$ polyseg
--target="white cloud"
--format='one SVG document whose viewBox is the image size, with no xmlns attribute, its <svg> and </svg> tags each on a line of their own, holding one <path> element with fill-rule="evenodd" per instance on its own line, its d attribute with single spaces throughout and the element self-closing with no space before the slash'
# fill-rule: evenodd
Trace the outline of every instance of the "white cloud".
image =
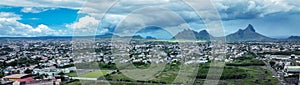
<svg viewBox="0 0 300 85">
<path fill-rule="evenodd" d="M 0 20 L 1 21 L 5 21 L 9 22 L 19 20 L 21 19 L 20 16 L 13 13 L 5 12 L 0 12 L 0 17 L 1 15 Z"/>
<path fill-rule="evenodd" d="M 88 16 L 83 16 L 85 17 L 81 17 L 78 22 L 74 22 L 76 23 L 66 25 L 66 27 L 70 28 L 79 29 L 85 29 L 89 27 L 96 27 L 98 24 L 99 23 L 98 20 L 97 21 L 94 17 Z"/>
<path fill-rule="evenodd" d="M 220 12 L 223 18 L 228 19 L 247 19 L 264 17 L 272 14 L 279 13 L 283 13 L 292 12 L 297 11 L 295 12 L 300 12 L 299 7 L 300 9 L 300 5 L 299 5 L 292 4 L 296 2 L 289 0 L 228 0 L 214 0 L 216 5 L 215 5 L 216 7 Z M 297 3 L 299 4 L 299 2 Z"/>
<path fill-rule="evenodd" d="M 21 12 L 28 13 L 38 13 L 50 10 L 54 10 L 56 8 L 43 8 L 37 7 L 39 8 L 35 7 L 25 7 L 21 9 Z"/>
<path fill-rule="evenodd" d="M 167 9 L 158 8 L 154 7 L 149 7 L 151 8 L 146 8 L 140 9 L 132 13 L 125 18 L 120 22 L 119 22 L 118 26 L 115 30 L 114 32 L 120 35 L 132 35 L 134 34 L 143 28 L 150 26 L 155 26 L 159 27 L 166 28 L 165 30 L 169 32 L 173 32 L 173 33 L 170 34 L 174 34 L 174 30 L 177 31 L 178 31 L 183 28 L 176 28 L 170 29 L 166 27 L 171 27 L 180 25 L 184 23 L 186 23 L 183 18 L 178 15 L 175 13 Z M 177 33 L 176 31 L 175 33 Z M 149 13 L 150 12 L 152 13 Z"/>
<path fill-rule="evenodd" d="M 97 31 L 98 27 L 99 23 L 100 25 L 100 20 L 98 20 L 94 17 L 92 17 L 88 15 L 87 16 L 81 17 L 78 21 L 71 24 L 67 24 L 66 26 L 67 28 L 71 28 L 73 31 L 73 35 L 77 36 L 88 35 L 95 35 L 96 33 L 101 34 L 109 31 L 107 30 L 109 29 L 102 29 Z"/>
<path fill-rule="evenodd" d="M 112 7 L 114 8 L 109 10 L 115 10 L 121 14 L 123 12 L 128 12 L 132 11 L 132 9 L 149 6 L 175 8 L 179 10 L 177 11 L 188 10 L 186 9 L 182 9 L 183 3 L 179 0 L 161 0 L 157 1 L 149 0 L 121 0 L 115 4 L 116 0 L 78 0 L 74 1 L 70 0 L 21 0 L 23 1 L 15 0 L 2 0 L 0 4 L 2 5 L 24 7 L 24 12 L 29 12 L 29 10 L 32 10 L 32 7 L 41 8 L 49 7 L 52 8 L 60 8 L 81 9 L 78 13 L 88 14 L 91 16 L 96 17 L 94 18 L 102 17 L 102 14 L 106 12 L 108 8 Z M 243 14 L 254 12 L 256 13 L 258 17 L 262 17 L 271 14 L 281 12 L 296 11 L 300 11 L 300 4 L 299 6 L 300 1 L 296 0 L 214 0 L 211 2 L 215 4 L 215 5 L 219 10 L 223 10 L 223 12 L 231 12 L 231 14 L 223 15 L 229 17 L 242 17 Z M 202 5 L 203 9 L 203 10 L 207 9 L 206 3 L 197 3 L 198 1 L 193 2 L 200 5 Z"/>
<path fill-rule="evenodd" d="M 35 29 L 32 29 L 33 32 L 43 33 L 41 32 L 47 33 L 55 31 L 51 29 L 47 26 L 43 24 L 38 25 Z"/>
<path fill-rule="evenodd" d="M 41 18 L 28 18 L 31 20 L 39 20 Z"/>
<path fill-rule="evenodd" d="M 48 8 L 46 7 L 55 8 L 65 8 L 76 9 L 80 9 L 86 0 L 20 0 L 22 1 L 18 0 L 2 0 L 0 4 L 3 5 L 9 6 L 24 7 L 44 7 Z"/>
<path fill-rule="evenodd" d="M 97 32 L 95 33 L 100 34 L 104 34 L 108 32 L 110 30 L 106 29 L 97 29 Z"/>
<path fill-rule="evenodd" d="M 54 30 L 43 24 L 37 25 L 39 26 L 35 28 L 29 25 L 18 22 L 18 20 L 21 20 L 20 15 L 14 14 L 15 13 L 5 12 L 0 12 L 0 36 L 40 36 L 51 35 L 55 35 L 57 32 Z"/>
</svg>

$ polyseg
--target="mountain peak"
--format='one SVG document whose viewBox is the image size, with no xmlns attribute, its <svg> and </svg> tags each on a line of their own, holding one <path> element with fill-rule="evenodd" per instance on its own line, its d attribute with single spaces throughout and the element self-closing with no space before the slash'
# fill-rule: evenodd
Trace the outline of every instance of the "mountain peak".
<svg viewBox="0 0 300 85">
<path fill-rule="evenodd" d="M 195 30 L 188 29 L 184 29 L 184 30 L 176 34 L 173 38 L 173 39 L 177 39 L 192 40 L 196 40 L 194 39 L 199 40 L 210 40 L 210 36 L 211 37 L 209 33 L 205 30 L 203 30 L 199 32 L 193 31 Z"/>
<path fill-rule="evenodd" d="M 198 33 L 202 34 L 200 33 L 209 34 L 207 30 L 202 30 Z"/>
<path fill-rule="evenodd" d="M 291 36 L 289 37 L 287 38 L 289 39 L 300 39 L 300 36 Z"/>
<path fill-rule="evenodd" d="M 246 29 L 242 30 L 240 29 L 236 32 L 232 34 L 226 36 L 226 39 L 229 41 L 265 41 L 272 40 L 274 39 L 265 36 L 261 34 L 257 33 L 251 24 L 249 24 Z"/>
<path fill-rule="evenodd" d="M 236 32 L 242 32 L 244 30 L 240 29 Z"/>
<path fill-rule="evenodd" d="M 249 24 L 245 30 L 246 31 L 250 31 L 255 32 L 255 30 L 251 24 Z"/>
<path fill-rule="evenodd" d="M 182 31 L 193 31 L 190 29 L 185 29 Z"/>
</svg>

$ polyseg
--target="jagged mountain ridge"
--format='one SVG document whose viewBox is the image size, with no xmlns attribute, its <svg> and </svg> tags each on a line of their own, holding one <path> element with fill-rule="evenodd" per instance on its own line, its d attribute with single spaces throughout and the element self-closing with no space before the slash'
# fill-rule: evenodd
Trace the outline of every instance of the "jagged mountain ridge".
<svg viewBox="0 0 300 85">
<path fill-rule="evenodd" d="M 256 31 L 252 25 L 250 23 L 244 30 L 240 29 L 236 32 L 228 35 L 226 36 L 225 36 L 227 41 L 231 41 L 229 42 L 236 41 L 266 41 L 275 40 L 273 39 L 268 37 L 256 32 Z M 211 35 L 205 30 L 203 30 L 199 32 L 194 31 L 189 29 L 185 29 L 174 36 L 173 39 L 185 39 L 189 40 L 193 39 L 200 40 L 205 40 L 210 41 L 212 39 L 221 38 L 219 37 L 215 37 Z"/>
<path fill-rule="evenodd" d="M 256 32 L 254 28 L 250 23 L 246 28 L 247 29 L 241 30 L 243 29 L 239 29 L 237 32 L 227 35 L 226 38 L 227 41 L 266 41 L 275 40 L 273 39 L 268 37 Z"/>
<path fill-rule="evenodd" d="M 223 37 L 215 37 L 211 35 L 210 35 L 208 31 L 204 30 L 197 32 L 193 30 L 188 29 L 184 29 L 184 30 L 176 34 L 172 39 L 176 39 L 195 40 L 205 40 L 209 41 L 215 39 L 222 39 L 225 37 L 226 37 L 226 41 L 230 42 L 249 41 L 300 41 L 300 36 L 290 36 L 289 38 L 283 39 L 276 39 L 268 37 L 256 32 L 256 31 L 252 25 L 250 24 L 244 29 L 239 29 L 238 31 Z M 113 38 L 111 37 L 123 38 L 142 39 L 156 39 L 156 38 L 151 36 L 147 36 L 146 38 L 141 37 L 140 35 L 126 36 L 122 36 L 116 35 L 112 33 L 107 33 L 102 35 L 88 36 L 48 36 L 30 37 L 0 37 L 0 40 L 7 39 L 36 39 L 40 40 L 49 39 L 71 39 L 75 37 L 76 38 L 84 38 L 88 37 L 88 38 L 92 37 L 99 38 Z"/>
<path fill-rule="evenodd" d="M 209 40 L 214 36 L 212 36 L 205 30 L 203 30 L 199 32 L 197 32 L 193 30 L 188 29 L 184 29 L 184 30 L 176 34 L 172 39 L 179 39 L 194 40 Z"/>
</svg>

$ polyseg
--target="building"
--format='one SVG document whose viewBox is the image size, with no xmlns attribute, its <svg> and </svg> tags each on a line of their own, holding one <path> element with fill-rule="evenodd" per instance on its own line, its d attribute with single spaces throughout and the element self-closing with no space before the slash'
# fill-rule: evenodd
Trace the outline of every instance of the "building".
<svg viewBox="0 0 300 85">
<path fill-rule="evenodd" d="M 28 77 L 30 77 L 30 75 L 26 74 L 14 74 L 10 75 L 3 77 L 11 81 L 15 81 Z"/>
<path fill-rule="evenodd" d="M 32 78 L 31 75 L 25 74 L 13 74 L 11 75 L 5 76 L 4 79 L 5 80 L 8 82 L 14 82 L 13 85 L 22 85 L 26 83 L 34 82 L 36 80 Z"/>
<path fill-rule="evenodd" d="M 299 75 L 300 71 L 300 66 L 285 66 L 285 68 L 284 69 L 287 74 L 286 76 L 295 75 Z"/>
</svg>

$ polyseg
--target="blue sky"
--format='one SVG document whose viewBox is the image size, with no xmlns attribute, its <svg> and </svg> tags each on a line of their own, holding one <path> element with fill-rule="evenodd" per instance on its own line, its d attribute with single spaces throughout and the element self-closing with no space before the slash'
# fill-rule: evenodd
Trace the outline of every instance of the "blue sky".
<svg viewBox="0 0 300 85">
<path fill-rule="evenodd" d="M 47 8 L 51 10 L 47 10 L 42 12 L 35 13 L 29 12 L 22 12 L 23 7 L 15 7 L 3 6 L 5 7 L 1 7 L 0 10 L 2 12 L 9 12 L 14 13 L 20 15 L 22 19 L 18 20 L 21 23 L 27 24 L 33 26 L 31 27 L 36 27 L 41 24 L 44 24 L 54 29 L 64 29 L 63 25 L 66 24 L 68 24 L 76 21 L 77 17 L 77 12 L 79 11 L 75 9 L 71 9 L 59 8 L 57 9 Z"/>
<path fill-rule="evenodd" d="M 121 0 L 117 2 L 113 0 L 109 1 L 80 0 L 74 1 L 57 0 L 53 1 L 49 0 L 24 0 L 20 1 L 10 0 L 4 0 L 0 2 L 0 37 L 15 36 L 25 36 L 29 37 L 36 36 L 55 36 L 90 35 L 95 35 L 109 33 L 113 33 L 123 35 L 130 35 L 139 34 L 143 36 L 152 36 L 162 38 L 168 38 L 172 35 L 184 29 L 191 29 L 196 31 L 200 31 L 205 29 L 210 31 L 219 31 L 207 28 L 201 17 L 197 15 L 197 14 L 193 8 L 181 0 L 159 0 L 161 1 L 153 0 Z M 252 24 L 256 30 L 258 32 L 267 36 L 274 37 L 287 37 L 293 35 L 300 36 L 299 24 L 300 20 L 300 0 L 220 0 L 212 0 L 213 5 L 221 18 L 221 21 L 224 28 L 221 32 L 226 32 L 222 35 L 226 35 L 235 32 L 239 29 L 244 29 L 248 24 Z M 200 16 L 211 16 L 211 11 L 216 11 L 209 8 L 205 8 L 207 4 L 198 4 L 200 5 L 204 5 L 201 11 L 206 12 Z M 150 27 L 154 25 L 160 25 L 156 27 L 159 27 L 170 30 L 164 30 Z"/>
</svg>

